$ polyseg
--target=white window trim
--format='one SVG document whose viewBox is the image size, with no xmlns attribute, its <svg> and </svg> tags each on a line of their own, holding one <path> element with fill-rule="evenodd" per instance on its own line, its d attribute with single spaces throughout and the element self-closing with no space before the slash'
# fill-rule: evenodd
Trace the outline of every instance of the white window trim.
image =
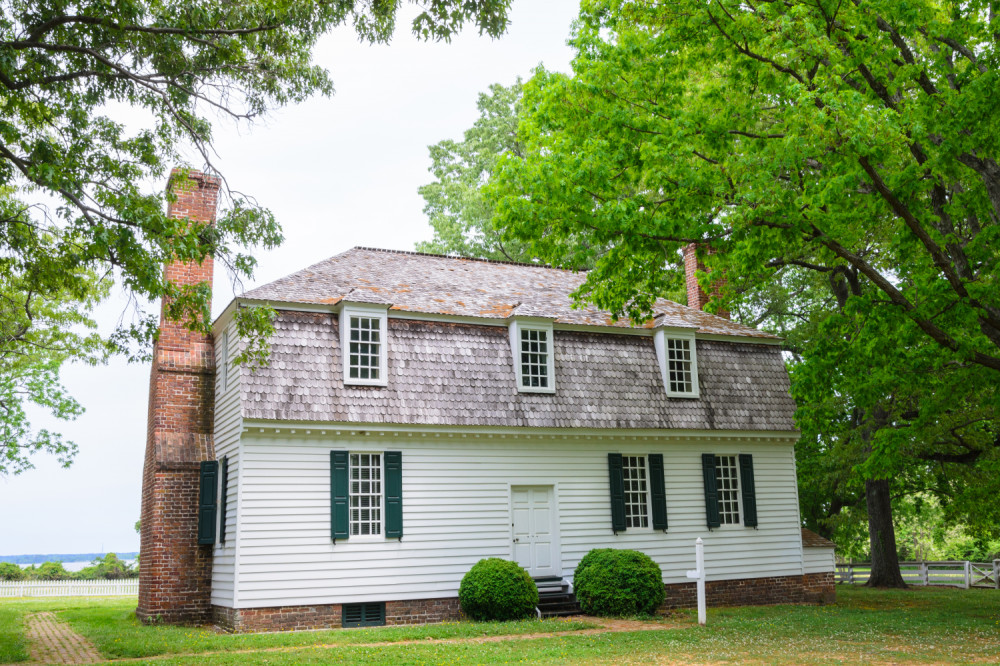
<svg viewBox="0 0 1000 666">
<path fill-rule="evenodd" d="M 666 395 L 672 398 L 692 398 L 696 399 L 700 397 L 697 363 L 697 358 L 695 332 L 691 330 L 667 330 L 659 328 L 654 331 L 654 344 L 658 363 Z M 690 340 L 691 356 L 692 392 L 683 392 L 671 391 L 668 370 L 668 362 L 666 344 L 667 338 Z"/>
<path fill-rule="evenodd" d="M 722 456 L 727 456 L 735 458 L 736 462 L 735 468 L 737 484 L 736 493 L 738 512 L 739 510 L 739 522 L 730 524 L 722 523 L 720 511 L 720 525 L 714 530 L 742 529 L 745 527 L 744 522 L 745 516 L 742 501 L 742 479 L 738 452 L 734 453 L 724 452 L 712 454 L 716 456 L 716 468 L 718 465 L 718 458 Z"/>
<path fill-rule="evenodd" d="M 350 450 L 348 454 L 348 512 L 348 542 L 384 542 L 388 540 L 385 535 L 386 529 L 385 465 L 385 456 L 383 450 Z M 350 487 L 352 483 L 351 472 L 351 459 L 353 455 L 379 455 L 380 495 L 380 533 L 376 535 L 351 535 L 352 528 L 350 498 L 351 498 Z"/>
<path fill-rule="evenodd" d="M 624 534 L 633 533 L 653 533 L 653 521 L 651 493 L 652 489 L 652 482 L 649 464 L 649 453 L 622 453 L 623 459 L 629 457 L 638 457 L 644 459 L 644 465 L 646 486 L 645 497 L 647 523 L 646 527 L 635 527 L 627 526 Z M 626 510 L 626 524 L 628 521 L 628 515 Z M 625 505 L 627 508 L 628 504 L 626 501 Z"/>
<path fill-rule="evenodd" d="M 221 338 L 221 344 L 217 355 L 218 359 L 217 363 L 218 365 L 217 371 L 221 372 L 220 385 L 221 383 L 221 391 L 224 392 L 228 390 L 229 382 L 229 364 L 228 359 L 229 333 L 228 328 L 223 330 Z"/>
<path fill-rule="evenodd" d="M 387 386 L 388 380 L 387 353 L 388 342 L 387 317 L 387 306 L 383 305 L 361 304 L 350 304 L 344 306 L 340 311 L 339 316 L 342 368 L 345 385 Z M 379 379 L 371 379 L 351 378 L 349 364 L 349 336 L 351 316 L 356 316 L 379 319 L 380 330 L 379 367 Z"/>
<path fill-rule="evenodd" d="M 554 394 L 556 379 L 554 369 L 554 357 L 555 347 L 552 321 L 538 321 L 512 320 L 509 326 L 509 331 L 516 386 L 519 393 L 541 393 Z M 549 386 L 545 387 L 522 386 L 521 350 L 520 339 L 522 330 L 534 330 L 546 332 L 546 338 L 548 342 L 547 365 L 547 370 L 549 381 Z"/>
</svg>

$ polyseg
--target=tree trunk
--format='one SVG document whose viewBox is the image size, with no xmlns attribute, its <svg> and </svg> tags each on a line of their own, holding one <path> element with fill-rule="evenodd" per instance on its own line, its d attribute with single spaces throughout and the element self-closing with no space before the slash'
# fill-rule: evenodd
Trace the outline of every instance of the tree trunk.
<svg viewBox="0 0 1000 666">
<path fill-rule="evenodd" d="M 897 553 L 896 541 L 892 519 L 892 510 L 888 479 L 866 480 L 865 484 L 872 562 L 871 575 L 866 585 L 871 587 L 890 588 L 903 588 L 907 587 L 901 575 Z"/>
</svg>

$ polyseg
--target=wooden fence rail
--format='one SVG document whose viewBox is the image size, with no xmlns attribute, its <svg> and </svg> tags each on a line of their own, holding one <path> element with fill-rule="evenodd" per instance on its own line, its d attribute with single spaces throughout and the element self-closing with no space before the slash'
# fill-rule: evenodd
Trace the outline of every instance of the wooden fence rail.
<svg viewBox="0 0 1000 666">
<path fill-rule="evenodd" d="M 129 596 L 138 594 L 138 579 L 120 579 L 118 580 L 66 580 L 44 581 L 0 581 L 0 598 L 8 597 L 50 597 L 73 596 Z"/>
<path fill-rule="evenodd" d="M 915 561 L 900 562 L 900 568 L 903 579 L 906 583 L 916 585 L 935 585 L 954 586 L 964 588 L 991 588 L 1000 590 L 1000 559 L 991 562 L 949 561 L 919 562 Z M 850 562 L 836 564 L 836 582 L 849 584 L 864 583 L 869 579 L 871 571 L 871 563 L 861 563 Z"/>
</svg>

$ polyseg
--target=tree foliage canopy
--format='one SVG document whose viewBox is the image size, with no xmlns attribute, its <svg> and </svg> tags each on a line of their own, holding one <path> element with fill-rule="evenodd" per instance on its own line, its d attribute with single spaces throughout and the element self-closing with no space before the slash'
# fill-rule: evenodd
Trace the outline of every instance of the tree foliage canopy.
<svg viewBox="0 0 1000 666">
<path fill-rule="evenodd" d="M 168 297 L 170 315 L 204 331 L 208 325 L 210 294 L 204 289 L 180 290 L 163 279 L 162 265 L 169 260 L 201 261 L 210 256 L 224 263 L 236 281 L 250 276 L 254 268 L 253 247 L 274 247 L 283 238 L 273 215 L 247 196 L 226 188 L 227 202 L 214 228 L 166 217 L 162 192 L 149 192 L 148 183 L 162 183 L 167 169 L 183 162 L 183 149 L 193 147 L 211 171 L 212 117 L 247 122 L 276 107 L 334 91 L 326 70 L 310 61 L 316 39 L 335 26 L 351 23 L 361 39 L 385 42 L 392 36 L 401 3 L 369 0 L 217 2 L 213 0 L 113 1 L 1 0 L 0 19 L 0 296 L 5 313 L 27 313 L 4 321 L 0 349 L 0 400 L 8 418 L 1 443 L 0 474 L 30 467 L 26 453 L 41 448 L 70 456 L 73 446 L 31 431 L 20 405 L 26 400 L 50 408 L 60 417 L 80 410 L 58 385 L 58 366 L 69 358 L 99 359 L 111 350 L 142 357 L 157 329 L 156 317 L 141 314 L 101 344 L 86 335 L 73 344 L 72 323 L 85 324 L 89 308 L 108 292 L 107 280 L 117 279 L 137 301 Z M 497 37 L 505 30 L 509 0 L 427 0 L 411 27 L 423 39 L 445 40 L 465 23 L 474 22 L 482 32 Z M 239 315 L 244 333 L 264 335 L 271 319 L 251 311 Z M 142 115 L 140 126 L 128 126 L 114 117 L 122 106 Z M 260 355 L 263 348 L 251 346 L 249 356 Z"/>
<path fill-rule="evenodd" d="M 429 147 L 432 164 L 430 170 L 436 181 L 418 188 L 419 194 L 427 201 L 424 210 L 434 231 L 433 241 L 417 243 L 417 251 L 510 261 L 531 261 L 523 243 L 510 239 L 504 240 L 493 223 L 494 209 L 484 194 L 483 187 L 489 180 L 500 157 L 508 154 L 519 159 L 522 151 L 517 139 L 517 129 L 523 85 L 519 79 L 509 87 L 498 84 L 491 85 L 488 93 L 480 93 L 477 103 L 480 115 L 471 128 L 465 131 L 463 141 L 445 140 Z"/>
<path fill-rule="evenodd" d="M 706 243 L 716 251 L 703 257 L 714 275 L 725 275 L 721 298 L 739 318 L 789 335 L 793 385 L 804 439 L 842 468 L 885 479 L 894 476 L 965 498 L 969 509 L 981 487 L 994 488 L 1000 466 L 1000 311 L 1000 21 L 995 3 L 853 1 L 760 2 L 681 0 L 669 3 L 593 0 L 585 1 L 571 41 L 577 52 L 571 76 L 540 71 L 526 84 L 519 135 L 524 157 L 502 159 L 488 188 L 504 233 L 527 243 L 543 259 L 585 264 L 593 247 L 607 248 L 579 296 L 625 315 L 645 318 L 654 299 L 668 288 L 665 266 L 685 243 Z M 573 254 L 565 239 L 586 237 Z"/>
</svg>

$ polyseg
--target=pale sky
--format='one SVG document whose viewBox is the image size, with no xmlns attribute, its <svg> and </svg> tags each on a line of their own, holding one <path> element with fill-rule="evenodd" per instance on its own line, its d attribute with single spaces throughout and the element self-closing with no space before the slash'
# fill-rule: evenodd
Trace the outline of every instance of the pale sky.
<svg viewBox="0 0 1000 666">
<path fill-rule="evenodd" d="M 216 123 L 216 165 L 234 189 L 251 194 L 276 214 L 287 239 L 278 250 L 258 254 L 259 268 L 249 290 L 358 245 L 407 250 L 433 235 L 416 188 L 430 181 L 428 146 L 447 138 L 458 139 L 477 117 L 476 98 L 493 83 L 511 84 L 518 75 L 526 79 L 540 62 L 549 70 L 568 71 L 572 53 L 565 43 L 578 9 L 577 0 L 514 0 L 509 31 L 500 40 L 491 40 L 468 29 L 449 44 L 420 43 L 408 33 L 412 10 L 406 5 L 391 45 L 361 45 L 350 28 L 340 29 L 320 42 L 314 61 L 330 70 L 337 94 L 278 111 L 250 128 Z M 132 526 L 140 515 L 141 476 L 145 443 L 149 367 L 116 361 L 104 367 L 69 366 L 63 374 L 65 384 L 88 411 L 70 424 L 35 416 L 34 426 L 57 429 L 81 448 L 72 467 L 63 470 L 51 456 L 36 456 L 34 469 L 0 481 L 0 554 L 136 551 L 140 545 Z M 216 267 L 214 311 L 217 316 L 234 295 L 228 276 Z M 119 298 L 101 308 L 101 322 L 110 327 L 121 316 L 124 300 Z"/>
</svg>

